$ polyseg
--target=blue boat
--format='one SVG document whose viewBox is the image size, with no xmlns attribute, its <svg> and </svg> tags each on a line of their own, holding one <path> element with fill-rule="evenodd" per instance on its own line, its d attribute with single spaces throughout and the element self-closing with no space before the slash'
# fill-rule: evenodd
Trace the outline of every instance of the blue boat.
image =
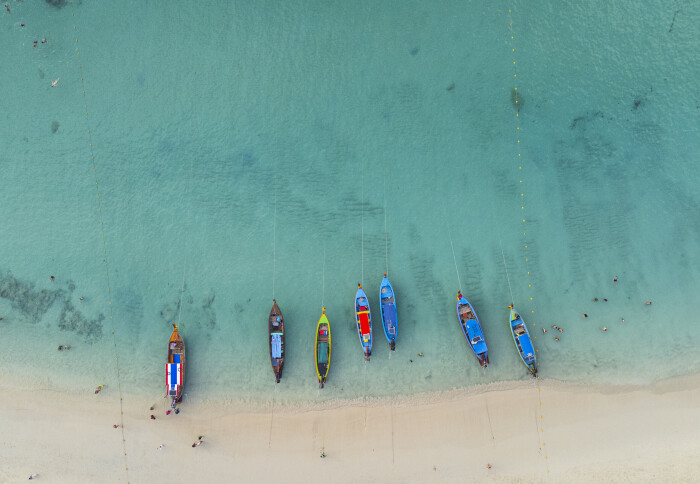
<svg viewBox="0 0 700 484">
<path fill-rule="evenodd" d="M 370 306 L 367 297 L 360 284 L 358 284 L 358 289 L 356 295 L 355 304 L 356 322 L 358 334 L 360 341 L 366 360 L 370 360 L 372 345 L 372 332 Z"/>
<path fill-rule="evenodd" d="M 517 349 L 523 362 L 532 376 L 537 376 L 537 366 L 534 348 L 526 325 L 520 316 L 512 306 L 509 306 L 510 312 L 510 325 L 514 341 Z"/>
<path fill-rule="evenodd" d="M 385 335 L 392 351 L 394 350 L 397 337 L 397 312 L 394 292 L 386 273 L 384 275 L 380 288 L 380 303 L 382 322 Z"/>
<path fill-rule="evenodd" d="M 487 367 L 489 363 L 488 352 L 484 334 L 479 322 L 478 318 L 473 308 L 466 298 L 458 291 L 456 307 L 460 325 L 467 341 L 482 367 Z"/>
</svg>

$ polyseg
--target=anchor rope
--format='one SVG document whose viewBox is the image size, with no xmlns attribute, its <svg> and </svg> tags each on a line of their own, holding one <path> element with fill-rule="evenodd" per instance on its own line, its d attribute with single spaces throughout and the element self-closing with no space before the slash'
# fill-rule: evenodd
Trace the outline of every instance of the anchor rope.
<svg viewBox="0 0 700 484">
<path fill-rule="evenodd" d="M 273 300 L 275 297 L 275 289 L 276 267 L 276 225 L 277 203 L 277 196 L 276 187 L 274 187 L 274 181 L 273 186 L 275 194 L 274 195 L 274 202 L 273 225 L 273 266 L 272 289 L 272 294 Z"/>
<path fill-rule="evenodd" d="M 509 290 L 511 298 L 511 305 L 514 306 L 514 299 L 510 280 L 509 276 L 509 272 L 507 266 L 502 246 L 501 247 L 502 259 L 506 273 Z M 499 239 L 499 244 L 501 244 L 501 242 Z"/>
<path fill-rule="evenodd" d="M 362 168 L 361 171 L 361 285 L 364 286 L 364 161 L 361 161 Z"/>
<path fill-rule="evenodd" d="M 385 267 L 387 275 L 389 271 L 388 268 L 388 238 L 387 221 L 386 198 L 386 174 L 384 177 L 383 204 L 384 206 L 384 221 L 385 243 Z"/>
<path fill-rule="evenodd" d="M 449 223 L 447 225 L 449 238 L 453 257 L 453 261 L 454 263 L 457 276 L 460 289 L 460 292 L 463 292 L 462 287 L 460 275 L 457 263 L 456 258 L 453 241 L 450 228 Z"/>
<path fill-rule="evenodd" d="M 325 307 L 324 303 L 325 293 L 325 272 L 326 256 L 326 252 L 325 243 L 324 241 L 323 258 L 322 281 L 322 307 Z"/>
<path fill-rule="evenodd" d="M 106 276 L 108 307 L 109 316 L 111 328 L 118 391 L 119 395 L 120 419 L 120 428 L 122 439 L 122 450 L 127 484 L 129 483 L 129 473 L 124 426 L 124 411 L 119 359 L 119 353 L 114 322 L 114 316 L 107 245 L 104 228 L 103 201 L 100 190 L 95 154 L 92 132 L 92 125 L 88 114 L 87 103 L 86 84 L 83 72 L 83 65 L 79 62 L 80 77 L 84 106 L 89 146 L 90 158 L 95 185 L 98 210 L 98 216 L 101 232 L 104 265 Z M 74 20 L 74 30 L 76 34 L 75 41 L 76 45 L 75 50 L 78 57 L 81 53 L 79 44 L 77 24 Z M 72 13 L 72 17 L 75 18 L 75 8 L 72 0 L 70 0 Z"/>
</svg>

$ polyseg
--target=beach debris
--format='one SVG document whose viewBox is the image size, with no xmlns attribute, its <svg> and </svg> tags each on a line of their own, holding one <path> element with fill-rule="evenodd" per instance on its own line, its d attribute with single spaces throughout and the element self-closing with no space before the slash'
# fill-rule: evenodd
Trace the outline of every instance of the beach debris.
<svg viewBox="0 0 700 484">
<path fill-rule="evenodd" d="M 96 394 L 101 393 L 99 392 L 103 389 L 104 385 L 103 386 L 102 384 L 97 386 L 94 392 Z"/>
<path fill-rule="evenodd" d="M 56 78 L 53 82 L 52 80 L 51 87 L 55 87 L 58 83 L 60 81 L 60 77 Z M 35 44 L 36 46 L 36 42 L 35 40 Z"/>
</svg>

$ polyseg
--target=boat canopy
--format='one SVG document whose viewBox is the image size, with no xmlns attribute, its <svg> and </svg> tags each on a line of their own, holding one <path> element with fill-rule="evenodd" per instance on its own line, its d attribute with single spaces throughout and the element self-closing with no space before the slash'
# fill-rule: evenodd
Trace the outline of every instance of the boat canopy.
<svg viewBox="0 0 700 484">
<path fill-rule="evenodd" d="M 282 333 L 271 333 L 271 356 L 274 358 L 282 358 Z"/>
<path fill-rule="evenodd" d="M 383 317 L 388 326 L 391 327 L 396 324 L 397 316 L 396 309 L 394 305 L 387 305 L 382 307 L 383 311 Z"/>
<path fill-rule="evenodd" d="M 320 343 L 319 342 L 317 353 L 318 351 L 318 363 L 324 364 L 328 363 L 328 343 L 324 342 Z"/>
<path fill-rule="evenodd" d="M 534 349 L 532 345 L 531 340 L 526 336 L 519 336 L 518 340 L 522 349 L 522 354 L 524 359 L 527 363 L 534 362 L 535 358 L 534 353 Z"/>
<path fill-rule="evenodd" d="M 172 396 L 177 396 L 178 388 L 182 384 L 181 373 L 181 363 L 170 363 L 166 365 L 166 382 L 168 386 L 168 394 Z"/>
</svg>

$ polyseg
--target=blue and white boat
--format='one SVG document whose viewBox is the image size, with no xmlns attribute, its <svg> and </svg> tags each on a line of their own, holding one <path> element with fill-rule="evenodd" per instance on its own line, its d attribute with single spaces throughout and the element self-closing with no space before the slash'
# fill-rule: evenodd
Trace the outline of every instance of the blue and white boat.
<svg viewBox="0 0 700 484">
<path fill-rule="evenodd" d="M 467 341 L 482 367 L 487 367 L 489 363 L 488 352 L 484 333 L 482 329 L 477 316 L 472 306 L 462 294 L 458 291 L 456 307 L 460 325 Z"/>
<path fill-rule="evenodd" d="M 372 345 L 372 332 L 370 308 L 368 299 L 360 284 L 358 284 L 358 289 L 356 294 L 355 307 L 357 331 L 366 360 L 370 360 Z"/>
<path fill-rule="evenodd" d="M 397 337 L 397 312 L 395 296 L 392 286 L 385 272 L 380 287 L 380 305 L 382 321 L 384 332 L 392 351 L 394 350 Z"/>
<path fill-rule="evenodd" d="M 532 376 L 537 376 L 537 365 L 535 351 L 526 325 L 519 314 L 514 310 L 513 305 L 509 306 L 510 312 L 510 327 L 516 347 L 523 362 Z"/>
</svg>

